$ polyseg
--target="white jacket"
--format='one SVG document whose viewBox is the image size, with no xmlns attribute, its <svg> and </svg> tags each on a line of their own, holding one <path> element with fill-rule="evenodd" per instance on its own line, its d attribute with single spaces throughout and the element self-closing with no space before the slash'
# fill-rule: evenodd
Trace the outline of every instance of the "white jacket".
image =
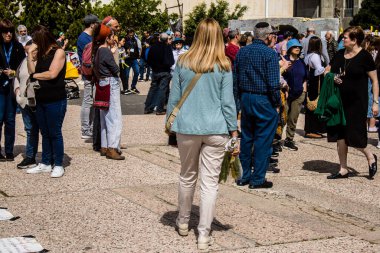
<svg viewBox="0 0 380 253">
<path fill-rule="evenodd" d="M 30 102 L 34 101 L 34 105 L 35 103 L 35 94 L 34 89 L 33 87 L 38 84 L 38 81 L 34 82 L 30 82 L 29 79 L 29 74 L 27 66 L 27 58 L 25 58 L 22 62 L 17 70 L 16 75 L 16 77 L 14 81 L 14 91 L 16 95 L 16 100 L 19 105 L 24 109 L 26 105 L 30 106 Z M 15 91 L 18 87 L 20 89 L 20 93 L 18 96 Z M 30 98 L 32 101 L 29 101 Z"/>
</svg>

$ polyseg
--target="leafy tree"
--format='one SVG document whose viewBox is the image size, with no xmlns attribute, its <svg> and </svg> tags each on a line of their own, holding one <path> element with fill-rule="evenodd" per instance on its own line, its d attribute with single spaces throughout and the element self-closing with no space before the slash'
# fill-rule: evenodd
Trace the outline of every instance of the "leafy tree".
<svg viewBox="0 0 380 253">
<path fill-rule="evenodd" d="M 159 7 L 161 3 L 161 0 L 113 0 L 110 4 L 106 5 L 102 5 L 98 2 L 94 8 L 94 12 L 100 17 L 104 17 L 110 15 L 118 20 L 123 30 L 129 28 L 133 28 L 139 31 L 147 30 L 152 31 L 162 31 L 166 30 L 169 26 L 169 18 L 174 19 L 178 15 L 168 15 L 168 13 L 161 11 Z"/>
<path fill-rule="evenodd" d="M 52 33 L 58 37 L 59 32 L 64 32 L 69 41 L 70 45 L 76 45 L 76 40 L 83 28 L 82 21 L 85 15 L 91 11 L 91 5 L 89 0 L 80 1 L 78 0 L 47 0 L 43 1 L 27 0 L 21 0 L 21 5 L 24 7 L 19 18 L 21 23 L 25 24 L 27 27 L 32 28 L 38 24 L 44 25 L 48 27 Z"/>
<path fill-rule="evenodd" d="M 209 9 L 207 11 L 207 6 L 204 2 L 194 7 L 191 13 L 188 14 L 188 19 L 185 20 L 185 34 L 190 37 L 194 35 L 196 28 L 200 21 L 206 18 L 213 18 L 218 21 L 221 27 L 223 28 L 228 26 L 228 20 L 238 19 L 242 17 L 249 7 L 237 4 L 232 12 L 230 13 L 229 2 L 225 0 L 217 0 L 216 3 L 212 2 Z"/>
<path fill-rule="evenodd" d="M 17 1 L 7 0 L 3 0 L 1 1 L 0 2 L 0 13 L 2 13 L 2 18 L 11 20 L 14 24 L 17 23 L 17 19 L 16 14 L 17 14 L 19 10 L 19 6 Z"/>
<path fill-rule="evenodd" d="M 350 25 L 359 25 L 364 28 L 368 28 L 372 25 L 375 26 L 379 26 L 380 24 L 380 15 L 379 17 L 380 9 L 380 1 L 376 0 L 364 0 L 361 5 L 361 8 L 358 13 L 354 16 L 352 22 L 351 20 Z"/>
</svg>

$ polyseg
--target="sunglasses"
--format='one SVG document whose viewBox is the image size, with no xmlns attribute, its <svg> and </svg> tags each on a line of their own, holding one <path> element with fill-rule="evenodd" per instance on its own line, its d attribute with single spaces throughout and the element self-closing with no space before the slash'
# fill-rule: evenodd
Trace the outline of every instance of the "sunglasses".
<svg viewBox="0 0 380 253">
<path fill-rule="evenodd" d="M 7 30 L 3 30 L 2 33 L 6 34 L 11 33 L 12 35 L 13 31 L 14 30 L 9 29 Z"/>
</svg>

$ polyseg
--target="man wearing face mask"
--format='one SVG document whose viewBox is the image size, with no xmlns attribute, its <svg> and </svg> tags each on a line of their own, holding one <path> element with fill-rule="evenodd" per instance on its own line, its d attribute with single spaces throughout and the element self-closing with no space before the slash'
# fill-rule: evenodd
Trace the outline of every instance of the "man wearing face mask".
<svg viewBox="0 0 380 253">
<path fill-rule="evenodd" d="M 19 25 L 17 28 L 18 33 L 17 38 L 19 42 L 23 45 L 24 48 L 28 42 L 32 39 L 27 33 L 27 29 L 25 25 Z"/>
<path fill-rule="evenodd" d="M 249 189 L 264 188 L 271 188 L 273 183 L 265 180 L 266 171 L 269 165 L 269 161 L 272 151 L 272 143 L 277 126 L 278 120 L 278 109 L 281 104 L 280 93 L 280 71 L 277 54 L 273 49 L 267 46 L 272 42 L 273 31 L 270 25 L 265 22 L 261 22 L 255 25 L 254 32 L 255 38 L 252 44 L 240 49 L 236 57 L 234 77 L 240 94 L 242 115 L 241 118 L 241 127 L 242 133 L 240 158 L 243 170 L 243 174 L 241 179 L 237 181 L 237 186 L 242 186 L 249 185 Z M 252 160 L 252 151 L 253 143 L 255 146 Z M 255 169 L 252 174 L 252 164 Z"/>
</svg>

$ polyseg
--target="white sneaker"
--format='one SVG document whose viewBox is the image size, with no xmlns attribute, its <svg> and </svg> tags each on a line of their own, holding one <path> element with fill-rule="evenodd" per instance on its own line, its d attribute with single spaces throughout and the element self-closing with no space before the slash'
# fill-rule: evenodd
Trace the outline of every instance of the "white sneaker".
<svg viewBox="0 0 380 253">
<path fill-rule="evenodd" d="M 38 165 L 32 168 L 26 170 L 26 173 L 29 174 L 35 174 L 40 173 L 51 172 L 52 168 L 52 166 L 51 165 L 47 165 L 40 163 Z"/>
<path fill-rule="evenodd" d="M 379 139 L 378 146 L 377 144 L 376 148 L 380 149 L 380 141 Z"/>
<path fill-rule="evenodd" d="M 179 235 L 183 236 L 187 236 L 189 232 L 188 228 L 188 224 L 178 224 L 177 222 L 178 231 Z"/>
<path fill-rule="evenodd" d="M 64 168 L 61 166 L 54 166 L 53 170 L 51 174 L 51 177 L 54 178 L 58 178 L 63 176 L 64 172 Z"/>
<path fill-rule="evenodd" d="M 208 247 L 213 244 L 213 238 L 210 236 L 200 236 L 199 235 L 197 244 L 198 246 L 198 250 L 206 251 L 210 248 Z"/>
<path fill-rule="evenodd" d="M 82 132 L 81 139 L 92 139 L 93 138 L 92 133 L 83 133 Z"/>
</svg>

